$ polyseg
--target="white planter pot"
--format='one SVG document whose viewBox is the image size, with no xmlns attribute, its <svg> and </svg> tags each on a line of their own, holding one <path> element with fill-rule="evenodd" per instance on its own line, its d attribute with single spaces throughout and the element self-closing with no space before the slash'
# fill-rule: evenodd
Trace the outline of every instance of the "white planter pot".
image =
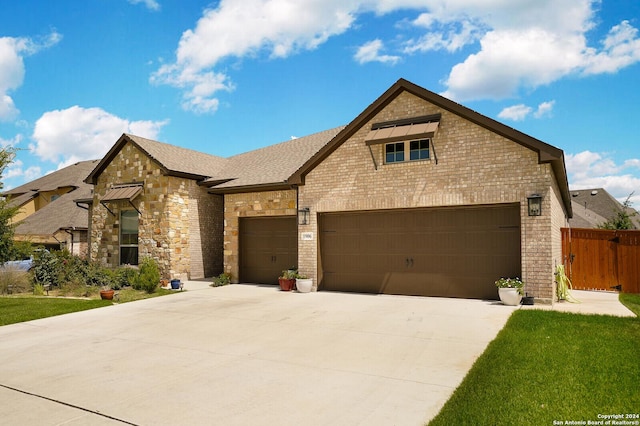
<svg viewBox="0 0 640 426">
<path fill-rule="evenodd" d="M 511 306 L 516 306 L 520 304 L 522 296 L 518 291 L 518 289 L 514 288 L 498 288 L 499 297 L 503 304 Z"/>
<path fill-rule="evenodd" d="M 307 293 L 311 291 L 313 284 L 313 283 L 312 279 L 296 279 L 296 288 L 298 292 L 303 293 Z"/>
</svg>

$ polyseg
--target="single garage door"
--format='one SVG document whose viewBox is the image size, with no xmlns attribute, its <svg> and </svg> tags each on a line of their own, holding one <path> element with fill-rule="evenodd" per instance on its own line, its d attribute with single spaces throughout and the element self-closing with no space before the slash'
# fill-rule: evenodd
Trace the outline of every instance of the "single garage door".
<svg viewBox="0 0 640 426">
<path fill-rule="evenodd" d="M 297 226 L 296 217 L 284 216 L 278 217 L 240 218 L 239 227 L 239 251 L 240 255 L 239 276 L 239 281 L 248 283 L 277 284 L 278 278 L 283 270 L 288 269 L 297 265 Z"/>
<path fill-rule="evenodd" d="M 494 281 L 501 277 L 521 276 L 520 231 L 520 211 L 518 205 L 398 210 L 367 212 L 329 213 L 320 215 L 320 233 L 321 289 L 338 291 L 488 299 L 497 299 L 497 293 Z"/>
</svg>

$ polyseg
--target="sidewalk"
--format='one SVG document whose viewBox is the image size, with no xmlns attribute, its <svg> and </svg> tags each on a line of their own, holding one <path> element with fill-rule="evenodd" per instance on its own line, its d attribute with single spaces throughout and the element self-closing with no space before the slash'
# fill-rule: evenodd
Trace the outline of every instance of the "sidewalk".
<svg viewBox="0 0 640 426">
<path fill-rule="evenodd" d="M 580 303 L 573 303 L 566 301 L 557 302 L 552 305 L 544 305 L 540 304 L 532 305 L 521 305 L 521 309 L 533 309 L 550 310 L 583 314 L 597 314 L 618 316 L 625 317 L 633 317 L 636 315 L 623 305 L 619 300 L 619 296 L 617 292 L 594 291 L 572 290 L 570 294 Z"/>
</svg>

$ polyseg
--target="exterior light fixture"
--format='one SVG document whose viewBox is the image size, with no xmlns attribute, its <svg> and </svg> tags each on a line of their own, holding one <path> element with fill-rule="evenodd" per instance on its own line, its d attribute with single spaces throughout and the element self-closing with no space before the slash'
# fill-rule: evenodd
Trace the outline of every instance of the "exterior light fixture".
<svg viewBox="0 0 640 426">
<path fill-rule="evenodd" d="M 527 197 L 528 203 L 528 216 L 541 216 L 542 212 L 542 196 L 536 193 L 531 195 Z"/>
<path fill-rule="evenodd" d="M 298 224 L 301 225 L 307 225 L 309 224 L 310 212 L 310 208 L 306 207 L 305 208 L 298 210 Z"/>
</svg>

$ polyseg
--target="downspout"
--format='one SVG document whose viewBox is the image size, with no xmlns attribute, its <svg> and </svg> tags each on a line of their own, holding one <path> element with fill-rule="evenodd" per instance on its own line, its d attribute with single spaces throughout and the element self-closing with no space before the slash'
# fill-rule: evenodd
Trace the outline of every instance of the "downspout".
<svg viewBox="0 0 640 426">
<path fill-rule="evenodd" d="M 73 254 L 74 246 L 74 237 L 73 233 L 68 230 L 69 229 L 64 229 L 65 232 L 71 236 L 71 248 L 70 253 Z M 72 229 L 74 229 L 73 227 Z"/>
</svg>

